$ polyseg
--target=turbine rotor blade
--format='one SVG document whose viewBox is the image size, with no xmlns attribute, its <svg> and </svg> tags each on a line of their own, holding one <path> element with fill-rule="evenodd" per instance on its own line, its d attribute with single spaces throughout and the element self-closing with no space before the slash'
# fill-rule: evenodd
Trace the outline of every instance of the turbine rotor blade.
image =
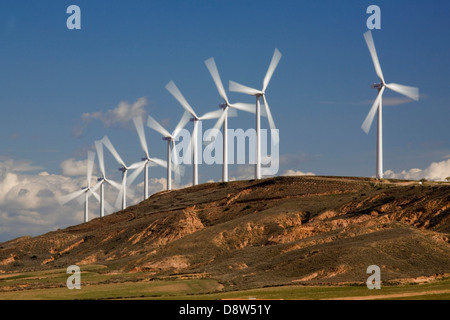
<svg viewBox="0 0 450 320">
<path fill-rule="evenodd" d="M 123 188 L 121 188 L 117 197 L 116 202 L 115 201 L 114 207 L 119 210 L 122 210 L 122 206 L 123 190 L 124 192 Z"/>
<path fill-rule="evenodd" d="M 111 153 L 118 163 L 123 166 L 126 167 L 125 163 L 124 162 L 112 144 L 107 136 L 105 136 L 102 140 L 102 142 L 107 148 Z"/>
<path fill-rule="evenodd" d="M 279 50 L 276 48 L 275 50 L 270 64 L 263 82 L 263 90 L 261 91 L 265 92 L 266 89 L 279 62 L 282 56 Z"/>
<path fill-rule="evenodd" d="M 93 194 L 91 193 L 89 188 L 85 188 L 84 190 L 83 188 L 84 194 L 84 195 L 79 197 L 76 199 L 80 206 L 81 205 L 84 203 L 86 198 L 90 199 L 88 198 Z"/>
<path fill-rule="evenodd" d="M 234 108 L 243 111 L 255 114 L 256 112 L 256 108 L 254 104 L 242 103 L 236 103 L 229 106 L 232 108 Z"/>
<path fill-rule="evenodd" d="M 389 89 L 401 94 L 414 100 L 419 101 L 419 89 L 415 87 L 406 86 L 394 83 L 389 83 L 391 84 L 386 84 L 386 87 Z"/>
<path fill-rule="evenodd" d="M 198 119 L 198 117 L 193 109 L 189 104 L 173 81 L 170 81 L 166 86 L 166 88 L 174 97 L 181 105 L 184 109 L 190 113 L 194 118 Z"/>
<path fill-rule="evenodd" d="M 88 188 L 90 187 L 92 175 L 94 163 L 95 157 L 95 153 L 91 151 L 88 151 L 87 169 L 87 184 Z"/>
<path fill-rule="evenodd" d="M 230 117 L 236 117 L 238 116 L 237 107 L 236 109 L 234 108 L 228 108 L 227 111 L 227 115 L 228 119 Z M 255 108 L 255 106 L 252 107 Z"/>
<path fill-rule="evenodd" d="M 219 119 L 222 114 L 223 110 L 218 110 L 214 111 L 206 113 L 202 116 L 197 119 L 199 120 L 204 120 Z"/>
<path fill-rule="evenodd" d="M 90 195 L 88 197 L 91 195 L 93 195 L 99 203 L 101 201 L 100 197 L 97 192 L 96 193 L 93 189 L 89 189 Z"/>
<path fill-rule="evenodd" d="M 169 137 L 171 136 L 169 132 L 157 122 L 154 118 L 149 115 L 148 114 L 148 118 L 147 125 L 151 128 L 158 132 L 163 136 L 165 137 Z"/>
<path fill-rule="evenodd" d="M 163 159 L 155 158 L 149 158 L 149 161 L 154 163 L 162 167 L 167 168 L 167 161 L 161 160 Z"/>
<path fill-rule="evenodd" d="M 118 196 L 116 200 L 115 207 L 120 210 L 122 209 L 122 203 L 123 193 L 126 187 L 125 181 L 127 180 L 123 178 L 122 181 Z M 126 172 L 123 174 L 125 175 L 128 173 Z"/>
<path fill-rule="evenodd" d="M 171 136 L 173 139 L 177 137 L 179 133 L 189 121 L 190 118 L 190 114 L 186 111 L 185 111 L 182 117 L 176 127 Z"/>
<path fill-rule="evenodd" d="M 361 127 L 363 131 L 367 134 L 369 133 L 370 129 L 376 113 L 380 104 L 385 87 L 383 86 L 379 93 L 366 118 Z"/>
<path fill-rule="evenodd" d="M 134 163 L 125 169 L 130 170 L 134 170 L 138 168 L 142 165 L 142 161 L 141 161 Z"/>
<path fill-rule="evenodd" d="M 91 192 L 95 192 L 100 188 L 103 183 L 104 179 L 103 181 L 98 182 L 94 187 L 89 189 Z"/>
<path fill-rule="evenodd" d="M 381 80 L 384 85 L 384 78 L 380 64 L 377 54 L 376 50 L 371 31 L 366 31 L 368 32 L 364 33 L 364 37 L 370 52 L 376 72 L 378 76 Z"/>
<path fill-rule="evenodd" d="M 143 122 L 141 117 L 134 117 L 133 120 L 134 123 L 138 134 L 141 146 L 147 158 L 149 157 L 148 148 L 148 146 L 146 140 Z"/>
<path fill-rule="evenodd" d="M 214 58 L 211 58 L 207 60 L 206 59 L 205 63 L 215 83 L 218 90 L 220 96 L 224 99 L 227 104 L 229 104 L 229 102 L 220 77 Z"/>
<path fill-rule="evenodd" d="M 225 108 L 222 112 L 222 114 L 216 123 L 213 128 L 210 132 L 205 138 L 207 139 L 205 140 L 211 140 L 212 137 L 216 137 L 227 115 L 226 109 Z"/>
<path fill-rule="evenodd" d="M 60 197 L 58 200 L 60 204 L 60 205 L 64 205 L 69 202 L 79 197 L 85 193 L 86 191 L 85 189 L 81 189 L 81 190 L 76 191 L 66 195 Z"/>
<path fill-rule="evenodd" d="M 104 207 L 106 211 L 106 212 L 110 214 L 114 212 L 115 210 L 106 200 L 102 200 L 104 201 L 103 205 L 104 203 Z"/>
<path fill-rule="evenodd" d="M 115 181 L 107 179 L 105 179 L 105 181 L 116 189 L 119 190 L 121 189 L 121 184 Z"/>
<path fill-rule="evenodd" d="M 269 124 L 271 130 L 275 130 L 277 129 L 274 122 L 270 109 L 270 108 L 265 97 L 265 95 L 262 96 L 265 108 L 265 112 L 266 111 Z M 278 144 L 279 142 L 279 137 L 278 135 L 274 136 L 272 134 L 272 136 L 274 140 L 274 144 Z"/>
<path fill-rule="evenodd" d="M 139 167 L 135 169 L 135 170 L 127 179 L 127 186 L 130 186 L 143 170 L 145 167 L 146 162 L 144 161 L 142 162 L 141 162 Z"/>
<path fill-rule="evenodd" d="M 101 141 L 95 141 L 95 145 L 98 157 L 99 163 L 99 168 L 103 178 L 105 178 L 105 170 L 104 161 L 103 146 Z"/>
<path fill-rule="evenodd" d="M 254 96 L 262 95 L 263 93 L 262 91 L 248 87 L 233 81 L 229 81 L 229 91 L 233 92 L 237 92 L 242 93 L 249 95 Z"/>
</svg>

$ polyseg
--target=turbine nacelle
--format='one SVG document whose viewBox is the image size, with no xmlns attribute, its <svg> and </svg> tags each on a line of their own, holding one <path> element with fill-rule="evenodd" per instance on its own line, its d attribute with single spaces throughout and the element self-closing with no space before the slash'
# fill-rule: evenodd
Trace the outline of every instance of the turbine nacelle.
<svg viewBox="0 0 450 320">
<path fill-rule="evenodd" d="M 220 105 L 219 103 L 219 108 L 224 109 L 228 106 L 227 105 L 226 103 L 221 103 Z"/>
<path fill-rule="evenodd" d="M 127 170 L 127 168 L 123 167 L 121 167 L 117 169 L 120 170 L 118 171 L 125 173 Z"/>
<path fill-rule="evenodd" d="M 379 90 L 384 86 L 383 83 L 375 83 L 371 85 L 371 88 L 377 89 Z"/>
<path fill-rule="evenodd" d="M 100 182 L 106 180 L 104 178 L 100 177 L 101 178 L 97 178 L 97 182 Z"/>
</svg>

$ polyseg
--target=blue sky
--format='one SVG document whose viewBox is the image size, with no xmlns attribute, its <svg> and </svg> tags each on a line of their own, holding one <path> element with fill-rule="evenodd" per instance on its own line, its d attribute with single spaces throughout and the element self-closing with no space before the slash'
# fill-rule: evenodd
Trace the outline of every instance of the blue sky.
<svg viewBox="0 0 450 320">
<path fill-rule="evenodd" d="M 2 111 L 0 133 L 0 241 L 25 234 L 33 235 L 82 221 L 82 207 L 76 202 L 61 208 L 55 200 L 60 191 L 74 191 L 83 185 L 83 163 L 89 150 L 94 150 L 94 142 L 107 134 L 127 164 L 138 160 L 143 155 L 132 122 L 113 115 L 121 103 L 124 108 L 137 108 L 173 129 L 183 113 L 181 106 L 163 87 L 172 79 L 199 115 L 217 109 L 221 100 L 203 61 L 214 56 L 226 89 L 230 79 L 259 89 L 275 48 L 279 49 L 283 56 L 267 90 L 267 97 L 277 126 L 280 130 L 280 175 L 287 172 L 345 176 L 375 176 L 376 126 L 366 135 L 360 128 L 377 93 L 369 86 L 378 80 L 362 33 L 366 32 L 367 6 L 375 4 L 381 7 L 381 30 L 373 30 L 373 36 L 386 80 L 420 88 L 420 102 L 405 102 L 399 94 L 389 92 L 385 94 L 384 123 L 384 168 L 393 177 L 407 178 L 440 177 L 450 166 L 449 118 L 450 86 L 450 4 L 443 1 L 333 1 L 329 0 L 309 1 L 198 1 L 89 1 L 74 0 L 70 1 L 2 1 L 0 5 L 0 106 Z M 166 146 L 157 133 L 146 128 L 150 154 L 165 160 Z M 81 30 L 68 30 L 66 8 L 73 3 L 81 8 Z M 254 128 L 254 116 L 240 112 L 237 118 L 229 119 L 230 128 Z M 221 166 L 200 167 L 200 182 L 221 180 Z M 164 169 L 155 168 L 150 174 L 158 191 L 165 176 Z M 250 169 L 232 165 L 229 175 L 237 179 L 248 176 Z M 116 180 L 120 179 L 113 157 L 106 155 L 107 171 Z M 231 101 L 254 102 L 252 97 L 227 92 Z M 188 167 L 181 185 L 188 185 L 192 179 Z M 92 200 L 92 218 L 98 206 Z M 215 122 L 205 122 L 203 127 L 212 127 Z M 46 194 L 48 202 L 36 200 Z M 263 127 L 268 128 L 267 121 L 263 118 Z"/>
</svg>

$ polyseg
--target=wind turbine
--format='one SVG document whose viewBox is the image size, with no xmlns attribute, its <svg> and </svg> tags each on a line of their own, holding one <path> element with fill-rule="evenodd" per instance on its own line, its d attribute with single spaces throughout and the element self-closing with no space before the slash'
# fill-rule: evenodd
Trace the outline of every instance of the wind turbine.
<svg viewBox="0 0 450 320">
<path fill-rule="evenodd" d="M 84 195 L 84 202 L 85 206 L 84 215 L 84 222 L 88 222 L 88 212 L 89 204 L 88 199 L 92 194 L 100 202 L 100 197 L 96 192 L 94 188 L 91 188 L 91 182 L 93 167 L 94 165 L 95 153 L 91 151 L 88 151 L 87 168 L 87 186 L 82 188 L 82 189 L 61 197 L 59 199 L 60 204 L 63 205 L 75 199 L 80 198 Z"/>
<path fill-rule="evenodd" d="M 166 162 L 160 159 L 156 158 L 151 158 L 149 155 L 148 147 L 145 135 L 143 121 L 141 117 L 135 117 L 133 119 L 139 138 L 142 148 L 145 154 L 145 157 L 141 159 L 140 165 L 130 176 L 127 183 L 128 185 L 132 184 L 139 174 L 144 170 L 144 200 L 148 198 L 148 166 L 154 166 L 159 165 L 165 168 L 167 167 Z"/>
<path fill-rule="evenodd" d="M 189 120 L 189 113 L 185 111 L 183 115 L 172 134 L 171 134 L 163 127 L 153 118 L 149 114 L 148 118 L 147 125 L 154 130 L 158 132 L 163 136 L 163 140 L 167 141 L 167 190 L 172 190 L 172 149 L 174 154 L 174 163 L 175 179 L 178 180 L 180 179 L 181 169 L 178 162 L 178 155 L 176 149 L 176 139 L 179 133 Z"/>
<path fill-rule="evenodd" d="M 104 184 L 107 183 L 119 190 L 121 189 L 121 185 L 114 181 L 106 178 L 104 161 L 103 146 L 102 141 L 98 140 L 99 141 L 95 141 L 95 145 L 97 152 L 99 162 L 99 166 L 102 177 L 98 178 L 98 183 L 94 188 L 100 188 L 100 217 L 104 217 L 105 208 L 108 213 L 114 212 L 114 208 L 108 204 L 104 198 Z"/>
<path fill-rule="evenodd" d="M 135 163 L 129 166 L 126 165 L 112 144 L 106 135 L 101 141 L 105 146 L 111 153 L 116 160 L 122 167 L 117 170 L 122 171 L 122 184 L 120 189 L 119 196 L 116 203 L 116 207 L 120 207 L 120 199 L 121 201 L 121 208 L 123 211 L 126 207 L 127 185 L 127 176 L 128 170 L 135 169 L 139 167 L 140 163 Z"/>
<path fill-rule="evenodd" d="M 279 50 L 275 49 L 272 59 L 263 81 L 263 86 L 262 90 L 254 89 L 240 84 L 233 81 L 229 81 L 229 90 L 233 92 L 238 92 L 257 97 L 256 98 L 256 156 L 255 179 L 261 179 L 261 149 L 260 126 L 260 117 L 261 113 L 260 106 L 260 98 L 262 98 L 265 108 L 265 113 L 267 116 L 271 131 L 277 128 L 276 127 L 272 117 L 270 109 L 265 96 L 265 92 L 275 70 L 282 56 Z M 274 145 L 279 143 L 279 138 L 277 134 L 273 134 L 272 137 Z"/>
<path fill-rule="evenodd" d="M 377 179 L 383 179 L 383 161 L 382 146 L 383 142 L 382 137 L 382 96 L 386 88 L 396 92 L 417 101 L 419 100 L 419 90 L 418 88 L 406 86 L 394 83 L 386 83 L 381 69 L 371 31 L 369 31 L 363 34 L 372 58 L 376 73 L 380 79 L 381 83 L 372 85 L 372 88 L 378 89 L 378 94 L 376 99 L 365 120 L 362 125 L 363 130 L 367 135 L 370 130 L 376 112 L 378 111 L 378 118 L 377 151 L 377 156 L 376 175 Z"/>
<path fill-rule="evenodd" d="M 222 110 L 212 111 L 214 112 L 209 112 L 199 117 L 192 108 L 189 104 L 173 81 L 170 81 L 166 86 L 166 88 L 189 114 L 193 117 L 191 120 L 193 123 L 193 128 L 191 142 L 192 147 L 193 167 L 193 185 L 198 185 L 198 126 L 200 121 L 220 118 L 223 112 Z"/>
<path fill-rule="evenodd" d="M 214 58 L 209 58 L 205 63 L 214 81 L 220 96 L 221 96 L 225 103 L 220 105 L 223 110 L 222 114 L 216 123 L 214 127 L 215 130 L 212 132 L 218 132 L 219 128 L 223 125 L 223 178 L 223 182 L 227 182 L 228 180 L 228 139 L 227 135 L 228 125 L 227 126 L 228 110 L 231 109 L 235 109 L 244 111 L 252 113 L 256 113 L 253 105 L 248 104 L 244 103 L 240 103 L 230 104 L 223 86 L 216 64 Z"/>
</svg>

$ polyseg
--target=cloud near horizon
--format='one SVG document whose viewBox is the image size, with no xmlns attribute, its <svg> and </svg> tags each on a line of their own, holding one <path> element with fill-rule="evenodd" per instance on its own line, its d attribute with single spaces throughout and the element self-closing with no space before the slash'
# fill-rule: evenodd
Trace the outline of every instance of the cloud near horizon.
<svg viewBox="0 0 450 320">
<path fill-rule="evenodd" d="M 61 171 L 69 176 L 53 174 L 43 171 L 35 172 L 37 167 L 33 166 L 30 161 L 6 159 L 2 158 L 0 162 L 0 242 L 5 241 L 21 236 L 29 235 L 36 236 L 57 229 L 79 224 L 83 222 L 84 210 L 83 205 L 74 200 L 61 207 L 58 200 L 62 196 L 73 192 L 86 185 L 85 168 L 85 161 L 77 161 L 73 159 L 64 160 L 61 164 Z M 398 173 L 388 170 L 385 174 L 386 178 L 408 179 L 419 180 L 423 178 L 436 181 L 444 181 L 446 177 L 450 176 L 450 158 L 444 161 L 431 163 L 426 169 L 412 169 Z M 128 197 L 127 201 L 128 205 L 137 204 L 143 200 L 143 177 L 141 176 L 128 189 Z M 254 166 L 241 166 L 231 173 L 231 180 L 246 180 L 254 178 Z M 166 189 L 166 177 L 155 178 L 149 178 L 149 195 Z M 105 198 L 110 205 L 114 205 L 117 199 L 118 191 L 110 187 L 105 187 Z M 89 212 L 90 219 L 99 216 L 99 203 L 91 196 Z M 292 176 L 315 175 L 315 173 L 289 169 L 283 172 L 281 176 Z M 189 179 L 186 185 L 173 183 L 174 189 L 184 188 L 192 185 Z M 75 163 L 77 168 L 66 168 L 64 167 Z M 96 178 L 94 174 L 92 184 L 96 184 Z"/>
<path fill-rule="evenodd" d="M 395 173 L 395 172 L 391 170 L 387 170 L 384 174 L 385 178 L 398 179 L 412 180 L 416 180 L 425 179 L 433 181 L 445 181 L 450 175 L 450 159 L 439 162 L 435 162 L 430 164 L 427 168 L 423 169 L 414 168 L 407 171 L 405 170 L 399 173 Z"/>
<path fill-rule="evenodd" d="M 311 172 L 305 172 L 307 173 L 298 170 L 296 171 L 290 169 L 286 171 L 281 175 L 284 176 L 314 176 L 317 175 Z"/>
<path fill-rule="evenodd" d="M 86 185 L 86 160 L 67 159 L 60 164 L 62 174 L 50 174 L 46 171 L 34 172 L 38 169 L 30 161 L 16 160 L 1 158 L 0 166 L 0 242 L 27 235 L 36 236 L 58 229 L 82 223 L 84 219 L 84 206 L 75 199 L 62 206 L 59 202 L 59 198 L 76 191 Z M 143 174 L 127 190 L 127 202 L 129 206 L 143 201 Z M 153 194 L 166 189 L 166 177 L 156 178 L 149 178 L 149 195 Z M 105 189 L 105 200 L 113 207 L 116 202 L 119 191 L 106 184 Z M 99 216 L 99 203 L 94 197 L 90 197 L 89 206 L 89 217 L 92 219 Z M 175 189 L 187 187 L 191 184 L 181 185 L 174 182 L 172 187 Z M 94 172 L 91 183 L 93 187 L 97 182 L 97 177 Z"/>
</svg>

